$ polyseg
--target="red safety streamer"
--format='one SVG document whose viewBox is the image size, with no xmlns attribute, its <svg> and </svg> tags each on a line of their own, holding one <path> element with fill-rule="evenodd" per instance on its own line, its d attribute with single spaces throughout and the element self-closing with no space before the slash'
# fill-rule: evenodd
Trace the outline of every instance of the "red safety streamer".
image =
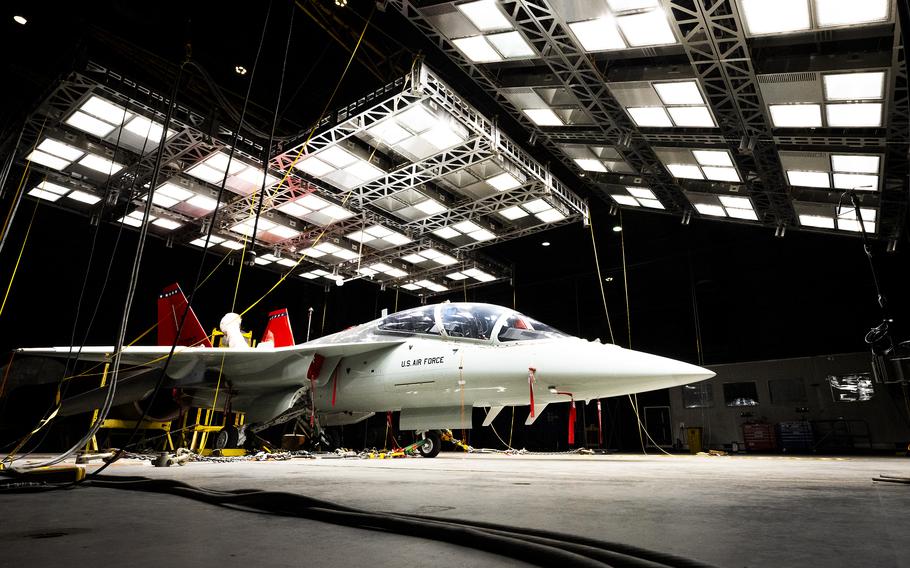
<svg viewBox="0 0 910 568">
<path fill-rule="evenodd" d="M 337 384 L 338 376 L 338 367 L 337 365 L 333 373 L 333 380 L 332 399 L 331 404 L 334 408 L 336 401 Z"/>
<path fill-rule="evenodd" d="M 599 446 L 603 446 L 602 420 L 601 401 L 599 398 L 597 401 L 597 409 L 598 431 L 598 438 Z"/>
<path fill-rule="evenodd" d="M 576 407 L 574 399 L 570 402 L 569 417 L 568 444 L 573 446 L 575 443 L 575 434 L 576 412 Z"/>
<path fill-rule="evenodd" d="M 534 395 L 533 384 L 535 381 L 535 373 L 536 369 L 532 367 L 529 367 L 529 372 L 528 379 L 529 389 L 530 411 L 530 416 L 533 417 L 535 416 L 535 408 Z"/>
<path fill-rule="evenodd" d="M 574 394 L 569 392 L 561 391 L 557 391 L 556 394 L 560 395 L 569 396 L 571 400 L 569 410 L 568 437 L 568 445 L 574 445 L 575 441 L 576 406 L 575 408 Z"/>
</svg>

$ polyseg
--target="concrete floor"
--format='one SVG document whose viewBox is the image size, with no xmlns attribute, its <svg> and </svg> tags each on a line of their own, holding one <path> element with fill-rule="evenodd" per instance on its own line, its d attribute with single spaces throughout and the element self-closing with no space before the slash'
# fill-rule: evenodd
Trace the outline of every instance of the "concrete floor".
<svg viewBox="0 0 910 568">
<path fill-rule="evenodd" d="M 624 543 L 731 567 L 910 566 L 910 486 L 872 482 L 878 474 L 910 476 L 910 461 L 900 458 L 730 457 L 610 455 L 606 456 L 552 455 L 512 456 L 444 453 L 435 459 L 362 460 L 300 459 L 282 462 L 192 463 L 182 467 L 154 468 L 143 462 L 122 461 L 107 469 L 105 473 L 178 479 L 202 487 L 219 489 L 260 488 L 297 492 L 351 506 L 373 510 L 428 514 L 553 530 Z M 309 521 L 231 510 L 172 496 L 89 488 L 40 494 L 0 495 L 0 545 L 5 565 L 52 566 L 103 562 L 104 554 L 133 566 L 201 565 L 348 566 L 517 566 L 516 562 L 453 545 Z"/>
</svg>

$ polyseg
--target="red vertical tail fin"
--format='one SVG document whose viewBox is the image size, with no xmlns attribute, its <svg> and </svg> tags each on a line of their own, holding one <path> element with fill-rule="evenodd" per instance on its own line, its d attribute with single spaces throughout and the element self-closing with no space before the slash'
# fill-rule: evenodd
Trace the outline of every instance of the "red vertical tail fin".
<svg viewBox="0 0 910 568">
<path fill-rule="evenodd" d="M 295 341 L 293 335 L 287 309 L 281 309 L 269 313 L 267 327 L 263 335 L 262 342 L 269 341 L 273 341 L 275 347 L 295 346 Z"/>
<path fill-rule="evenodd" d="M 188 305 L 187 299 L 177 283 L 164 287 L 158 298 L 158 346 L 169 346 L 175 343 L 179 324 L 185 312 L 189 309 L 181 333 L 175 344 L 185 346 L 197 346 L 212 347 L 211 341 L 203 329 L 198 319 L 193 311 Z"/>
</svg>

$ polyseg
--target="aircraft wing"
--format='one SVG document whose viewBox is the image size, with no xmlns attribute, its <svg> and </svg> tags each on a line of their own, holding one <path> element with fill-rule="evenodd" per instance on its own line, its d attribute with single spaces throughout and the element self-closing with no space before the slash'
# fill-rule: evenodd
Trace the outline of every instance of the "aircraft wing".
<svg viewBox="0 0 910 568">
<path fill-rule="evenodd" d="M 404 343 L 403 339 L 386 341 L 324 344 L 306 344 L 270 349 L 240 348 L 177 347 L 168 366 L 168 375 L 177 380 L 207 369 L 222 370 L 225 375 L 236 379 L 246 376 L 255 376 L 263 374 L 304 377 L 308 366 L 316 353 L 326 358 L 351 356 L 382 349 Z M 114 348 L 110 346 L 95 346 L 79 348 L 65 346 L 45 348 L 24 348 L 17 351 L 24 355 L 51 357 L 65 357 L 78 355 L 78 360 L 105 362 L 112 361 Z M 166 346 L 128 346 L 123 349 L 121 356 L 121 366 L 140 366 L 156 368 L 162 367 L 171 348 Z"/>
</svg>

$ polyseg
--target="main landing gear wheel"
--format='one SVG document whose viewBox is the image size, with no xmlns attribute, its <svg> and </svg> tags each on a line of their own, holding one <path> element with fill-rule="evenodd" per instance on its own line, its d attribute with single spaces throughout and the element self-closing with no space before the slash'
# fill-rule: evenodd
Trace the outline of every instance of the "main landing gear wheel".
<svg viewBox="0 0 910 568">
<path fill-rule="evenodd" d="M 437 431 L 427 431 L 424 436 L 424 443 L 416 449 L 423 458 L 431 458 L 435 457 L 439 454 L 441 447 L 441 437 Z"/>
<path fill-rule="evenodd" d="M 229 426 L 221 429 L 217 434 L 213 443 L 213 449 L 219 450 L 226 449 L 231 449 L 239 447 L 240 438 L 239 431 L 236 427 Z"/>
</svg>

